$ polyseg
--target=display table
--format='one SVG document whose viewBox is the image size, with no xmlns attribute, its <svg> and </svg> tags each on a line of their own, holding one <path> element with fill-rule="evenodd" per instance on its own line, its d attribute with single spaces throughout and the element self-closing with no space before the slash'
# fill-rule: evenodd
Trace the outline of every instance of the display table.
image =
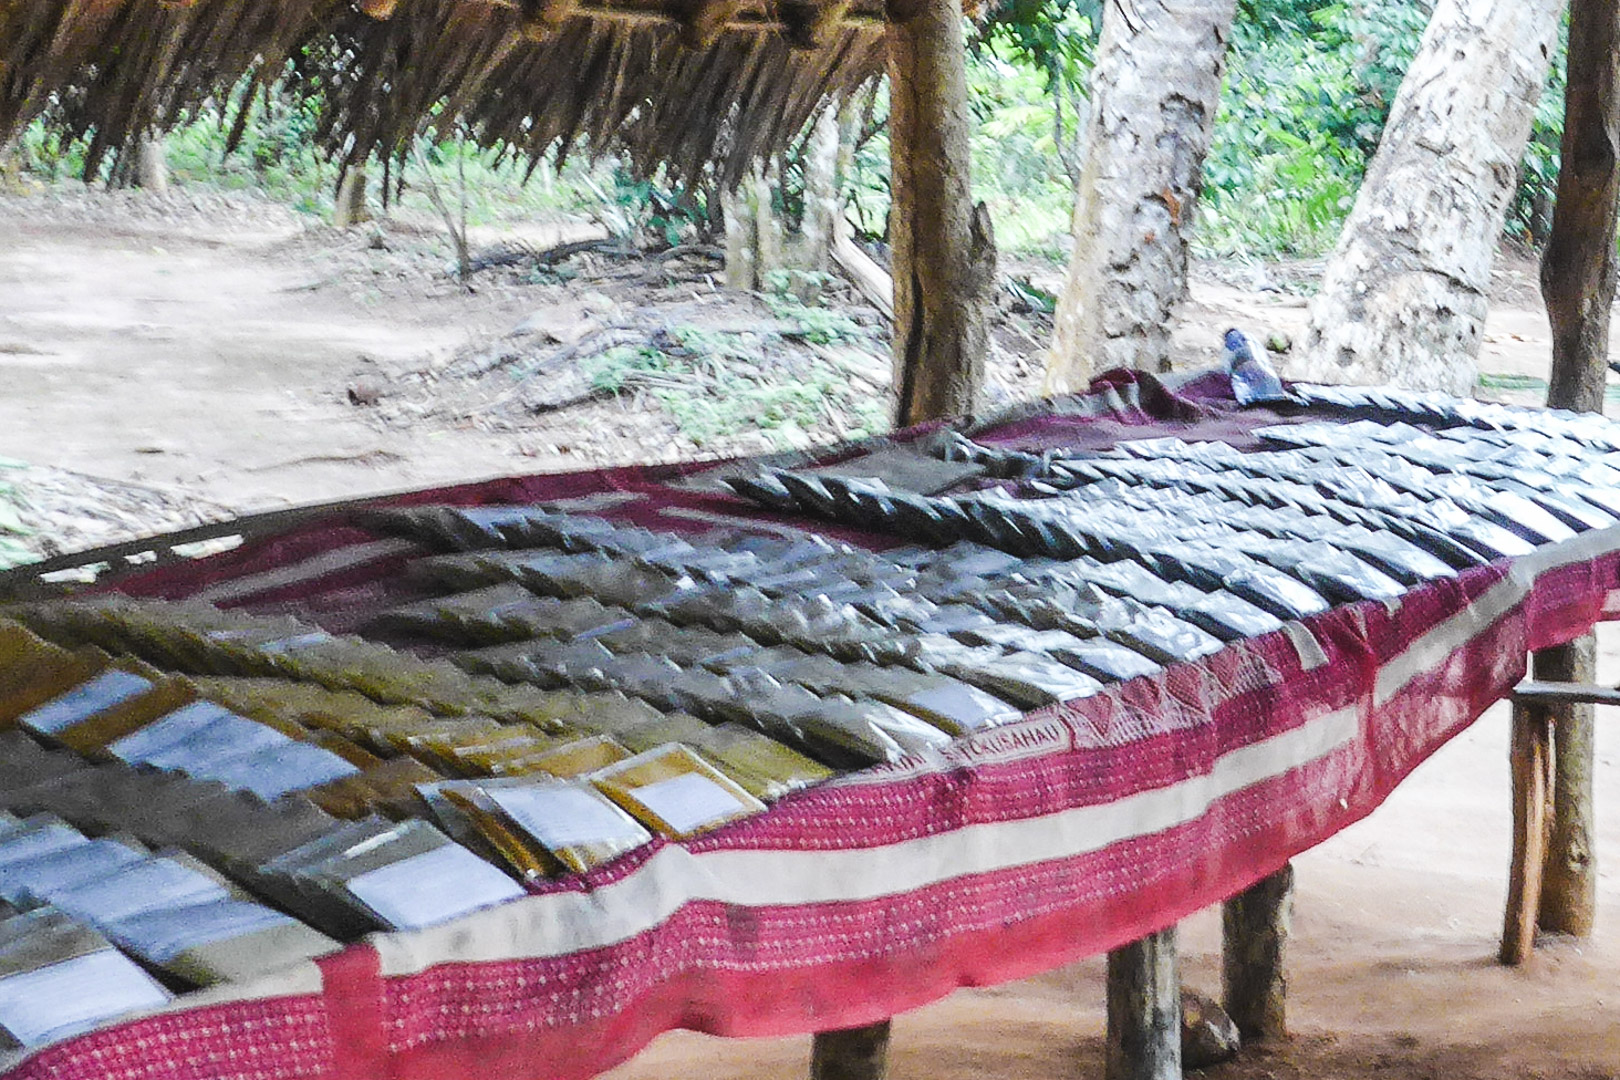
<svg viewBox="0 0 1620 1080">
<path fill-rule="evenodd" d="M 662 1031 L 684 1027 L 725 1036 L 777 1036 L 867 1025 L 966 987 L 1014 980 L 1129 943 L 1243 890 L 1373 810 L 1423 760 L 1510 692 L 1525 674 L 1527 652 L 1572 640 L 1614 612 L 1620 588 L 1620 528 L 1599 528 L 1414 587 L 1393 599 L 1345 603 L 1263 635 L 957 740 L 944 748 L 846 774 L 779 801 L 767 812 L 684 842 L 657 840 L 604 866 L 532 885 L 530 896 L 422 931 L 373 935 L 329 957 L 178 997 L 170 1007 L 9 1059 L 6 1080 L 409 1078 L 588 1077 L 630 1057 Z M 122 567 L 94 589 L 296 615 L 340 633 L 422 593 L 408 569 L 431 551 L 418 540 L 377 532 L 352 505 L 215 529 L 245 537 L 239 548 L 198 560 L 177 557 L 157 541 L 158 565 Z M 739 525 L 777 536 L 812 532 L 877 551 L 902 543 L 895 535 L 763 510 L 701 478 L 705 465 L 512 478 L 375 500 L 364 508 L 538 503 L 683 535 Z M 1238 411 L 1215 376 L 1172 390 L 1149 377 L 1114 373 L 1091 396 L 1028 412 L 971 432 L 978 446 L 1030 454 L 1166 436 L 1259 449 L 1255 428 L 1334 415 L 1331 410 Z M 842 447 L 817 459 L 823 465 L 859 455 Z M 939 436 L 928 428 L 904 434 L 899 444 Z"/>
</svg>

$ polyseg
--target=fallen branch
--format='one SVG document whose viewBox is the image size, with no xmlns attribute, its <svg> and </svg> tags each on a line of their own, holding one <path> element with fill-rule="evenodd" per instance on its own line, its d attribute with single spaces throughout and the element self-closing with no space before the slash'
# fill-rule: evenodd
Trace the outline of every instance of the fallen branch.
<svg viewBox="0 0 1620 1080">
<path fill-rule="evenodd" d="M 894 288 L 892 277 L 852 241 L 846 227 L 839 227 L 830 253 L 833 259 L 856 289 L 886 317 L 892 319 L 894 314 L 893 301 Z"/>
</svg>

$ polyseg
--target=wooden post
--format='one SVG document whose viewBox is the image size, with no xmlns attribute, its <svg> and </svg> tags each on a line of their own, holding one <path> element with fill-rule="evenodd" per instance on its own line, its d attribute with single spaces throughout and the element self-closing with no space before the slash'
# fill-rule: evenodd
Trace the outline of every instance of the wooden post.
<svg viewBox="0 0 1620 1080">
<path fill-rule="evenodd" d="M 898 425 L 972 412 L 981 383 L 989 337 L 985 310 L 995 271 L 995 249 L 988 211 L 973 204 L 970 181 L 970 122 L 967 99 L 962 9 L 958 0 L 889 0 L 886 39 L 890 81 L 891 215 L 895 315 L 893 339 Z"/>
<path fill-rule="evenodd" d="M 1594 845 L 1593 767 L 1594 707 L 1589 704 L 1564 703 L 1546 706 L 1541 724 L 1551 732 L 1551 816 L 1547 825 L 1539 897 L 1538 925 L 1541 930 L 1583 937 L 1591 935 L 1595 920 L 1597 878 Z M 1590 633 L 1566 645 L 1542 651 L 1533 656 L 1533 673 L 1537 680 L 1591 684 L 1596 682 L 1596 640 Z"/>
<path fill-rule="evenodd" d="M 1223 903 L 1222 919 L 1223 937 L 1223 986 L 1224 1008 L 1236 1025 L 1244 1041 L 1259 1039 L 1282 1039 L 1287 1037 L 1285 954 L 1291 921 L 1294 872 L 1291 863 Z"/>
<path fill-rule="evenodd" d="M 1541 266 L 1541 283 L 1553 334 L 1553 356 L 1547 401 L 1550 407 L 1601 412 L 1608 355 L 1609 315 L 1616 292 L 1616 222 L 1620 199 L 1620 9 L 1610 0 L 1574 0 L 1570 8 L 1568 77 L 1559 179 L 1551 233 Z M 1559 706 L 1550 716 L 1553 726 L 1553 812 L 1539 906 L 1541 928 L 1583 937 L 1591 934 L 1595 913 L 1597 871 L 1593 851 L 1593 712 L 1590 706 Z M 1535 677 L 1552 681 L 1595 682 L 1595 644 L 1591 636 L 1535 655 Z"/>
<path fill-rule="evenodd" d="M 887 1054 L 890 1037 L 890 1021 L 886 1020 L 870 1026 L 818 1033 L 813 1037 L 811 1068 L 811 1080 L 883 1080 L 887 1071 Z"/>
<path fill-rule="evenodd" d="M 1527 961 L 1533 948 L 1543 881 L 1543 864 L 1546 846 L 1551 759 L 1547 706 L 1516 702 L 1513 707 L 1510 757 L 1512 781 L 1513 850 L 1502 941 L 1498 959 L 1505 965 L 1518 965 Z"/>
<path fill-rule="evenodd" d="M 1181 1080 L 1181 1056 L 1180 981 L 1175 927 L 1171 926 L 1109 953 L 1107 968 L 1106 1080 Z"/>
</svg>

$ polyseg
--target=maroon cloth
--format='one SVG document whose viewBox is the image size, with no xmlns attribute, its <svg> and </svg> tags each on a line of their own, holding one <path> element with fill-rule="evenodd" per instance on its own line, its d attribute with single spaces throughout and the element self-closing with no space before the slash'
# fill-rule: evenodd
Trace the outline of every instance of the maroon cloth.
<svg viewBox="0 0 1620 1080">
<path fill-rule="evenodd" d="M 660 1032 L 680 1026 L 730 1036 L 780 1035 L 863 1025 L 938 998 L 959 987 L 1010 981 L 1124 944 L 1237 892 L 1372 811 L 1408 773 L 1521 679 L 1527 651 L 1569 641 L 1620 607 L 1620 539 L 1593 532 L 1571 542 L 1413 590 L 1394 603 L 1345 605 L 1300 624 L 955 743 L 944 752 L 850 775 L 783 800 L 766 813 L 680 845 L 659 841 L 591 872 L 546 883 L 528 898 L 420 934 L 377 937 L 321 962 L 322 993 L 264 997 L 135 1020 L 40 1051 L 5 1075 L 8 1080 L 208 1080 L 585 1078 L 629 1057 Z M 748 515 L 736 500 L 672 492 L 645 470 L 517 479 L 408 497 L 415 502 L 524 500 L 611 488 L 648 495 L 628 516 L 664 528 L 666 506 Z M 341 522 L 316 522 L 187 568 L 155 570 L 123 585 L 138 595 L 184 596 L 199 587 L 373 539 Z M 302 604 L 317 617 L 387 602 L 398 566 L 391 555 L 330 581 L 314 579 L 254 602 Z M 1215 404 L 1180 397 L 1153 406 L 1162 412 L 1204 409 L 1196 424 L 1157 415 L 1123 421 L 1134 436 L 1172 429 L 1196 439 L 1207 425 L 1242 424 Z M 1030 421 L 1006 439 L 1046 438 L 1075 419 L 1056 426 Z"/>
</svg>

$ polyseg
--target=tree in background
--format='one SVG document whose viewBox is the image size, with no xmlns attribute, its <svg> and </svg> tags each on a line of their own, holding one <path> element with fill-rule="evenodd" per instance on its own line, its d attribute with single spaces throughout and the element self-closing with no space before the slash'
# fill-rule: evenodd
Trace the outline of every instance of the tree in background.
<svg viewBox="0 0 1620 1080">
<path fill-rule="evenodd" d="M 1473 389 L 1495 251 L 1518 180 L 1518 168 L 1548 76 L 1563 0 L 1440 0 L 1403 82 L 1353 209 L 1326 268 L 1302 355 L 1289 374 L 1335 382 L 1381 383 L 1468 395 Z"/>
<path fill-rule="evenodd" d="M 1091 112 L 1074 212 L 1074 242 L 1065 287 L 1057 308 L 1054 338 L 1046 373 L 1050 390 L 1081 390 L 1094 370 L 1119 366 L 1161 370 L 1168 366 L 1171 314 L 1186 292 L 1189 229 L 1202 182 L 1202 169 L 1215 118 L 1236 0 L 1111 0 L 1105 14 L 1092 83 Z"/>
</svg>

